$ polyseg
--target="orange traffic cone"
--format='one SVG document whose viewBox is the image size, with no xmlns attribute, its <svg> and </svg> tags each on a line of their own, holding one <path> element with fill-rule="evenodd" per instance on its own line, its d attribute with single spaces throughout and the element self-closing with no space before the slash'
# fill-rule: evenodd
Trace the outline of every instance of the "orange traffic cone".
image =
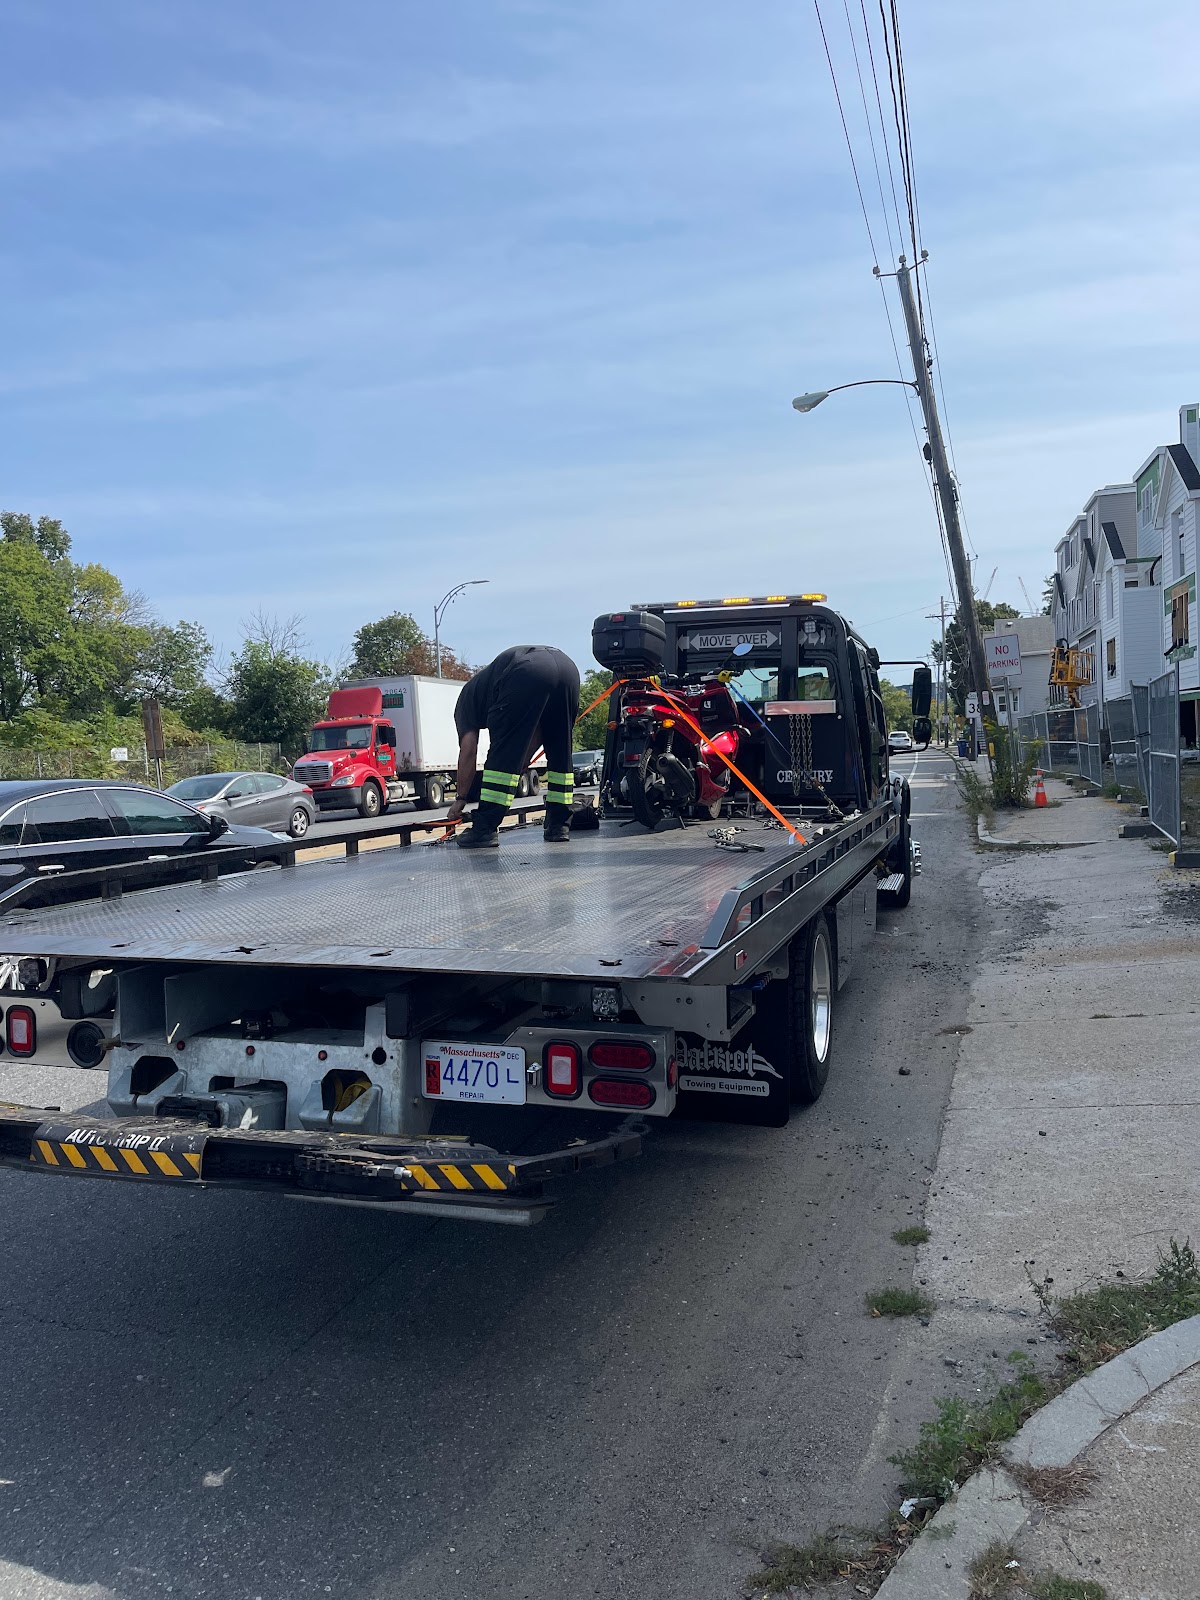
<svg viewBox="0 0 1200 1600">
<path fill-rule="evenodd" d="M 1034 802 L 1035 807 L 1046 807 L 1048 803 L 1047 797 L 1045 791 L 1042 772 L 1038 769 L 1036 775 Z"/>
</svg>

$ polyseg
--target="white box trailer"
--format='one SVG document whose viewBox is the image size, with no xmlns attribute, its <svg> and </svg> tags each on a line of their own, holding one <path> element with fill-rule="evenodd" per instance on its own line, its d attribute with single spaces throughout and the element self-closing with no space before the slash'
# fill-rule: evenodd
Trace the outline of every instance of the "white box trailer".
<svg viewBox="0 0 1200 1600">
<path fill-rule="evenodd" d="M 381 715 L 395 727 L 397 777 L 434 772 L 455 772 L 458 755 L 458 737 L 454 719 L 455 706 L 463 685 L 460 681 L 414 675 L 400 675 L 346 681 L 330 700 L 354 690 L 377 689 L 381 692 Z"/>
<path fill-rule="evenodd" d="M 399 776 L 446 771 L 452 776 L 456 768 L 459 740 L 453 713 L 463 686 L 463 681 L 417 675 L 402 675 L 347 681 L 341 689 L 379 688 L 382 699 L 382 713 L 397 731 L 397 772 Z M 479 734 L 478 769 L 483 770 L 489 747 L 489 735 L 486 729 Z M 543 749 L 536 750 L 529 770 L 544 774 L 548 762 Z"/>
</svg>

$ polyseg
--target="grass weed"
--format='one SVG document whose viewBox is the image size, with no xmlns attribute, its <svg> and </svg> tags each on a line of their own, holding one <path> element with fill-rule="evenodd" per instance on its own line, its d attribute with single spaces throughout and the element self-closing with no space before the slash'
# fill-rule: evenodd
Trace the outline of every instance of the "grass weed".
<svg viewBox="0 0 1200 1600">
<path fill-rule="evenodd" d="M 890 1288 L 869 1293 L 866 1297 L 867 1308 L 872 1316 L 881 1317 L 928 1316 L 935 1308 L 934 1303 L 916 1290 Z"/>
<path fill-rule="evenodd" d="M 948 1499 L 969 1475 L 996 1453 L 1000 1445 L 1013 1437 L 1027 1419 L 1056 1393 L 1057 1385 L 1033 1371 L 1021 1373 L 1014 1381 L 1004 1385 L 988 1400 L 974 1405 L 961 1398 L 943 1398 L 936 1402 L 936 1416 L 923 1424 L 915 1446 L 888 1459 L 902 1471 L 904 1487 L 917 1495 Z"/>
<path fill-rule="evenodd" d="M 1138 1283 L 1105 1284 L 1050 1304 L 1043 1298 L 1053 1330 L 1068 1346 L 1064 1359 L 1086 1369 L 1099 1365 L 1151 1334 L 1200 1312 L 1200 1264 L 1188 1240 L 1181 1245 L 1173 1237 L 1165 1251 L 1160 1251 L 1157 1269 L 1149 1280 Z"/>
</svg>

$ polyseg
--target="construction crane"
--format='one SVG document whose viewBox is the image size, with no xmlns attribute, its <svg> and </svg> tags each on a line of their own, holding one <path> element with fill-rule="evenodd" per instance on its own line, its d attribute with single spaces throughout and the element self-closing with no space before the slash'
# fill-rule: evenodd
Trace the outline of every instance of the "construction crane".
<svg viewBox="0 0 1200 1600">
<path fill-rule="evenodd" d="M 1023 579 L 1019 577 L 1018 581 L 1028 609 L 1029 616 L 1037 615 Z"/>
<path fill-rule="evenodd" d="M 999 568 L 995 567 L 980 598 L 985 601 L 987 600 Z"/>
</svg>

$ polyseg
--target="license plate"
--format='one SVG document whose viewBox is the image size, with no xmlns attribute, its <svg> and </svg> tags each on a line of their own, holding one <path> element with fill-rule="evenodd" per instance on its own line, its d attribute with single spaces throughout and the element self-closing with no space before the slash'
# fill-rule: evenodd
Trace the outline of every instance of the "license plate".
<svg viewBox="0 0 1200 1600">
<path fill-rule="evenodd" d="M 424 1093 L 426 1098 L 483 1103 L 526 1104 L 526 1055 L 522 1048 L 441 1041 L 425 1041 L 423 1046 L 424 1066 Z"/>
</svg>

